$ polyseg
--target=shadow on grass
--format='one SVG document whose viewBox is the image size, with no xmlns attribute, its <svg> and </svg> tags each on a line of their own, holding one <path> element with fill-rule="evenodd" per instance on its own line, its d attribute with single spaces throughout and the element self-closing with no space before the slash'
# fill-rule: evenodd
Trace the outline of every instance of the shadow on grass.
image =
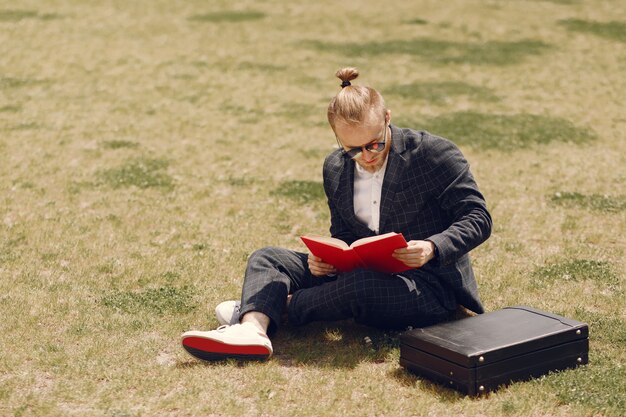
<svg viewBox="0 0 626 417">
<path fill-rule="evenodd" d="M 490 89 L 476 86 L 467 83 L 454 81 L 449 82 L 419 82 L 410 84 L 396 85 L 384 89 L 384 94 L 394 94 L 402 97 L 426 101 L 436 104 L 442 104 L 454 97 L 465 96 L 474 100 L 492 102 L 500 100 Z"/>
<path fill-rule="evenodd" d="M 398 331 L 385 331 L 355 324 L 351 319 L 337 322 L 318 322 L 299 327 L 285 325 L 273 340 L 279 351 L 275 358 L 281 365 L 289 367 L 306 366 L 314 366 L 324 368 L 354 368 L 363 362 L 382 363 L 392 357 L 398 356 L 399 344 Z"/>
<path fill-rule="evenodd" d="M 223 11 L 217 12 L 194 15 L 188 18 L 189 21 L 199 22 L 218 23 L 226 22 L 229 23 L 235 23 L 249 21 L 259 20 L 265 17 L 265 13 L 254 11 Z"/>
<path fill-rule="evenodd" d="M 446 114 L 424 121 L 424 127 L 431 133 L 448 138 L 458 144 L 468 146 L 477 149 L 494 149 L 510 151 L 531 146 L 537 144 L 546 144 L 557 141 L 568 142 L 579 144 L 596 138 L 596 134 L 591 130 L 578 127 L 566 119 L 541 115 L 523 114 L 508 115 L 488 114 L 468 111 Z M 414 124 L 410 122 L 410 126 L 414 125 L 418 126 L 422 123 Z"/>
<path fill-rule="evenodd" d="M 393 378 L 401 384 L 401 385 L 412 388 L 418 388 L 429 395 L 434 397 L 443 402 L 451 403 L 464 399 L 465 395 L 448 387 L 432 382 L 409 371 L 401 367 L 395 369 L 389 373 L 389 376 Z M 468 397 L 477 400 L 479 400 L 487 397 L 485 396 L 477 396 L 475 397 Z"/>
<path fill-rule="evenodd" d="M 302 327 L 285 326 L 272 340 L 274 352 L 269 361 L 288 368 L 297 367 L 313 367 L 325 369 L 353 369 L 364 363 L 382 363 L 386 362 L 399 363 L 399 343 L 398 336 L 400 332 L 379 330 L 355 324 L 350 320 L 330 323 L 312 323 Z M 463 395 L 442 385 L 436 384 L 411 373 L 403 368 L 397 368 L 387 374 L 405 386 L 418 388 L 444 402 L 453 402 L 463 399 Z M 188 369 L 200 366 L 219 367 L 232 367 L 263 366 L 264 362 L 227 360 L 211 362 L 198 361 L 190 358 L 177 362 L 176 367 L 180 369 Z"/>
<path fill-rule="evenodd" d="M 382 363 L 388 360 L 397 360 L 399 347 L 398 332 L 383 331 L 355 324 L 350 320 L 330 323 L 313 323 L 300 327 L 293 327 L 285 324 L 272 339 L 274 353 L 269 360 L 276 362 L 285 367 L 300 367 L 313 366 L 321 368 L 340 368 L 353 369 L 363 362 Z M 229 359 L 215 362 L 197 361 L 195 365 L 186 361 L 177 363 L 179 367 L 186 367 L 202 365 L 211 366 L 222 366 L 226 365 L 247 366 L 260 363 L 256 361 L 238 361 Z"/>
<path fill-rule="evenodd" d="M 622 42 L 626 42 L 626 22 L 619 21 L 603 22 L 599 22 L 577 19 L 568 19 L 564 20 L 560 20 L 558 23 L 563 26 L 569 31 L 587 33 L 605 38 Z"/>
<path fill-rule="evenodd" d="M 522 40 L 513 42 L 495 41 L 480 43 L 470 43 L 446 41 L 424 38 L 410 40 L 396 40 L 384 42 L 349 43 L 337 43 L 317 41 L 302 41 L 303 46 L 325 52 L 332 52 L 346 56 L 369 57 L 386 54 L 400 54 L 415 55 L 429 62 L 443 64 L 456 64 L 460 63 L 498 65 L 502 66 L 516 64 L 528 56 L 539 55 L 551 48 L 548 44 L 535 40 Z"/>
</svg>

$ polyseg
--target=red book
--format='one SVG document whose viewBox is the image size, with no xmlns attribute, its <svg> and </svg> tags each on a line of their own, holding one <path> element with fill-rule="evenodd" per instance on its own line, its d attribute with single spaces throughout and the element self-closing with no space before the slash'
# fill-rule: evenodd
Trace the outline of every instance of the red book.
<svg viewBox="0 0 626 417">
<path fill-rule="evenodd" d="M 389 273 L 403 272 L 412 268 L 392 257 L 392 253 L 399 248 L 407 247 L 408 245 L 402 234 L 392 232 L 386 234 L 360 239 L 349 245 L 339 239 L 319 236 L 301 236 L 301 239 L 314 256 L 320 257 L 324 262 L 334 266 L 339 272 L 348 272 L 357 268 L 364 268 Z"/>
</svg>

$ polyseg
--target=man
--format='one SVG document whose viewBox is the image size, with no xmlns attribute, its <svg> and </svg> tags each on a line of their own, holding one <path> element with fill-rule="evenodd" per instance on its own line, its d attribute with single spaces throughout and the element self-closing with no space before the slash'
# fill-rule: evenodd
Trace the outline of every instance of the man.
<svg viewBox="0 0 626 417">
<path fill-rule="evenodd" d="M 266 359 L 274 352 L 268 334 L 276 331 L 285 310 L 290 324 L 301 325 L 314 321 L 354 318 L 356 322 L 381 328 L 400 328 L 429 325 L 446 319 L 461 305 L 477 313 L 483 312 L 468 252 L 489 237 L 492 223 L 484 200 L 469 170 L 469 165 L 453 142 L 424 132 L 398 128 L 390 124 L 391 115 L 379 93 L 370 87 L 354 86 L 349 82 L 359 76 L 356 68 L 343 68 L 335 74 L 342 80 L 342 89 L 328 106 L 328 118 L 341 148 L 326 157 L 323 171 L 324 187 L 331 215 L 330 235 L 349 243 L 364 237 L 391 232 L 402 233 L 408 242 L 408 247 L 396 250 L 393 256 L 413 269 L 399 274 L 388 274 L 364 269 L 338 274 L 333 266 L 312 255 L 274 247 L 258 250 L 249 257 L 240 303 L 229 301 L 217 305 L 216 314 L 221 327 L 212 331 L 189 331 L 182 335 L 182 345 L 192 356 L 206 360 L 217 360 L 227 358 Z"/>
</svg>

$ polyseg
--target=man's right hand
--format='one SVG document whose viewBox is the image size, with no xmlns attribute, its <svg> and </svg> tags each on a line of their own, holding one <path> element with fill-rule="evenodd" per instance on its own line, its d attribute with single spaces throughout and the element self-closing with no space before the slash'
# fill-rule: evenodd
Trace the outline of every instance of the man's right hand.
<svg viewBox="0 0 626 417">
<path fill-rule="evenodd" d="M 315 256 L 309 253 L 308 260 L 308 265 L 312 275 L 319 277 L 337 273 L 335 267 L 329 264 L 322 262 L 321 258 Z"/>
</svg>

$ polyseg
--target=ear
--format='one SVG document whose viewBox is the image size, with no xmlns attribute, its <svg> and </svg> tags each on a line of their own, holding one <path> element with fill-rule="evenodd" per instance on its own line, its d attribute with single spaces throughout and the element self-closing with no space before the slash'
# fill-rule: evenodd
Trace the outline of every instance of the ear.
<svg viewBox="0 0 626 417">
<path fill-rule="evenodd" d="M 387 109 L 386 111 L 385 118 L 385 123 L 388 124 L 390 123 L 391 119 L 391 110 Z"/>
</svg>

